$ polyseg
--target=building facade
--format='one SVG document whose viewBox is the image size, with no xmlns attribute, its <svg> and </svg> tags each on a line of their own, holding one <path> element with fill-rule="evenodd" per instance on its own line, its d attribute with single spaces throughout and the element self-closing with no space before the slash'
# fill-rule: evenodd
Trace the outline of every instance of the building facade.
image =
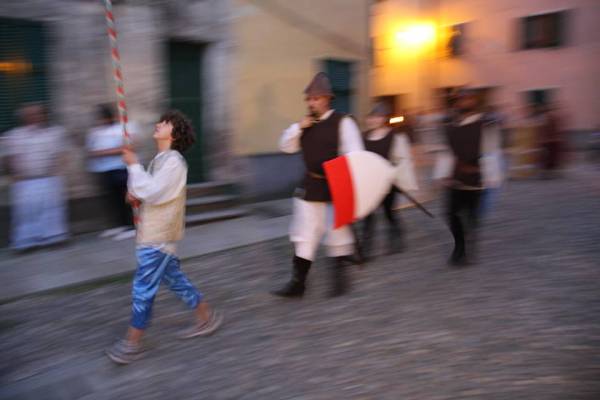
<svg viewBox="0 0 600 400">
<path fill-rule="evenodd" d="M 300 157 L 280 154 L 277 147 L 278 140 L 283 130 L 306 114 L 303 90 L 316 72 L 325 70 L 331 76 L 336 96 L 334 108 L 352 114 L 360 120 L 367 111 L 368 104 L 369 38 L 369 0 L 340 0 L 318 1 L 311 0 L 281 1 L 238 0 L 234 2 L 236 18 L 233 26 L 236 48 L 233 65 L 234 71 L 234 152 L 238 158 L 240 173 L 248 175 L 244 180 L 247 196 L 258 198 L 273 195 L 289 195 L 303 172 Z"/>
<path fill-rule="evenodd" d="M 190 167 L 189 182 L 224 181 L 237 183 L 246 199 L 289 195 L 302 172 L 300 158 L 279 153 L 277 143 L 282 130 L 306 114 L 302 91 L 315 72 L 328 71 L 334 79 L 337 108 L 363 118 L 368 104 L 369 38 L 369 0 L 296 0 L 114 0 L 114 14 L 117 28 L 128 110 L 136 146 L 144 161 L 148 161 L 153 153 L 152 127 L 161 112 L 171 107 L 181 109 L 192 119 L 198 142 L 187 156 Z M 75 231 L 92 229 L 84 211 L 93 209 L 100 194 L 97 182 L 86 172 L 85 135 L 93 125 L 96 105 L 116 100 L 103 2 L 94 0 L 62 0 L 50 2 L 41 0 L 6 0 L 0 4 L 0 134 L 15 125 L 15 109 L 24 102 L 41 101 L 48 105 L 52 122 L 64 126 L 69 134 L 69 162 L 65 168 L 69 184 L 70 207 Z M 1 213 L 8 215 L 7 180 L 3 180 Z"/>
<path fill-rule="evenodd" d="M 372 16 L 372 38 L 374 45 L 374 62 L 371 75 L 374 96 L 398 96 L 405 106 L 426 109 L 437 106 L 439 99 L 437 94 L 448 88 L 465 85 L 488 89 L 490 102 L 500 106 L 507 112 L 517 114 L 519 109 L 527 103 L 558 102 L 568 116 L 567 127 L 574 131 L 588 131 L 598 126 L 600 122 L 597 111 L 600 107 L 600 84 L 596 78 L 600 61 L 600 4 L 593 0 L 534 0 L 530 1 L 506 0 L 491 1 L 479 0 L 383 0 L 374 5 Z"/>
</svg>

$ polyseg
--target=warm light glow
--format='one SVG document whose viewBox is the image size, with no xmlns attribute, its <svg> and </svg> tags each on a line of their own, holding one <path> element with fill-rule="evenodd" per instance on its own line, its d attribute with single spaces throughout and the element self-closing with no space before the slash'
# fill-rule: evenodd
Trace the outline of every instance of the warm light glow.
<svg viewBox="0 0 600 400">
<path fill-rule="evenodd" d="M 436 35 L 436 31 L 435 26 L 431 23 L 420 23 L 418 24 L 410 25 L 396 32 L 395 37 L 397 42 L 403 46 L 416 47 L 420 47 L 434 42 Z"/>
<path fill-rule="evenodd" d="M 22 73 L 29 73 L 32 69 L 32 65 L 28 62 L 18 60 L 20 61 L 0 61 L 0 72 L 17 74 Z"/>
<path fill-rule="evenodd" d="M 404 121 L 404 117 L 402 116 L 396 116 L 398 117 L 394 117 L 390 118 L 389 123 L 392 124 L 400 123 Z"/>
</svg>

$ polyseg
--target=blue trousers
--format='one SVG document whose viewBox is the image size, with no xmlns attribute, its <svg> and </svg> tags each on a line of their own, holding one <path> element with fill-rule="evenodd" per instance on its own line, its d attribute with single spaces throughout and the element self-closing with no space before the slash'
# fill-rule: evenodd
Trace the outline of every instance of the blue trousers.
<svg viewBox="0 0 600 400">
<path fill-rule="evenodd" d="M 203 296 L 192 284 L 180 269 L 180 260 L 175 256 L 150 247 L 141 247 L 136 250 L 137 268 L 133 281 L 132 294 L 132 312 L 130 326 L 139 329 L 145 329 L 151 320 L 152 308 L 155 297 L 162 281 L 191 309 L 195 309 L 202 300 Z"/>
</svg>

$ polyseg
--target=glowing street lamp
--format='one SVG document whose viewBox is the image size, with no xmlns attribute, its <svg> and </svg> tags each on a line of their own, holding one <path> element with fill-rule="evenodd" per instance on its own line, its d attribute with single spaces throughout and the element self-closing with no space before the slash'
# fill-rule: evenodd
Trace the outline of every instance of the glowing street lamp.
<svg viewBox="0 0 600 400">
<path fill-rule="evenodd" d="M 434 24 L 430 23 L 419 23 L 410 25 L 396 32 L 395 37 L 397 43 L 403 46 L 415 48 L 422 47 L 431 44 L 435 41 L 436 31 Z"/>
</svg>

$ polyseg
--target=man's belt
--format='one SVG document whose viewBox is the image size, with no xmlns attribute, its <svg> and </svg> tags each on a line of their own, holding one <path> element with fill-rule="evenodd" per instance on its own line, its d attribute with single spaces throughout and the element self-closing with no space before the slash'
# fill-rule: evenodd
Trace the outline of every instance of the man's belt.
<svg viewBox="0 0 600 400">
<path fill-rule="evenodd" d="M 307 170 L 307 175 L 310 177 L 317 179 L 325 179 L 327 178 L 323 175 L 308 171 Z"/>
<path fill-rule="evenodd" d="M 472 174 L 479 173 L 481 170 L 480 166 L 476 164 L 469 164 L 464 162 L 458 161 L 456 168 L 457 172 L 468 174 Z"/>
</svg>

